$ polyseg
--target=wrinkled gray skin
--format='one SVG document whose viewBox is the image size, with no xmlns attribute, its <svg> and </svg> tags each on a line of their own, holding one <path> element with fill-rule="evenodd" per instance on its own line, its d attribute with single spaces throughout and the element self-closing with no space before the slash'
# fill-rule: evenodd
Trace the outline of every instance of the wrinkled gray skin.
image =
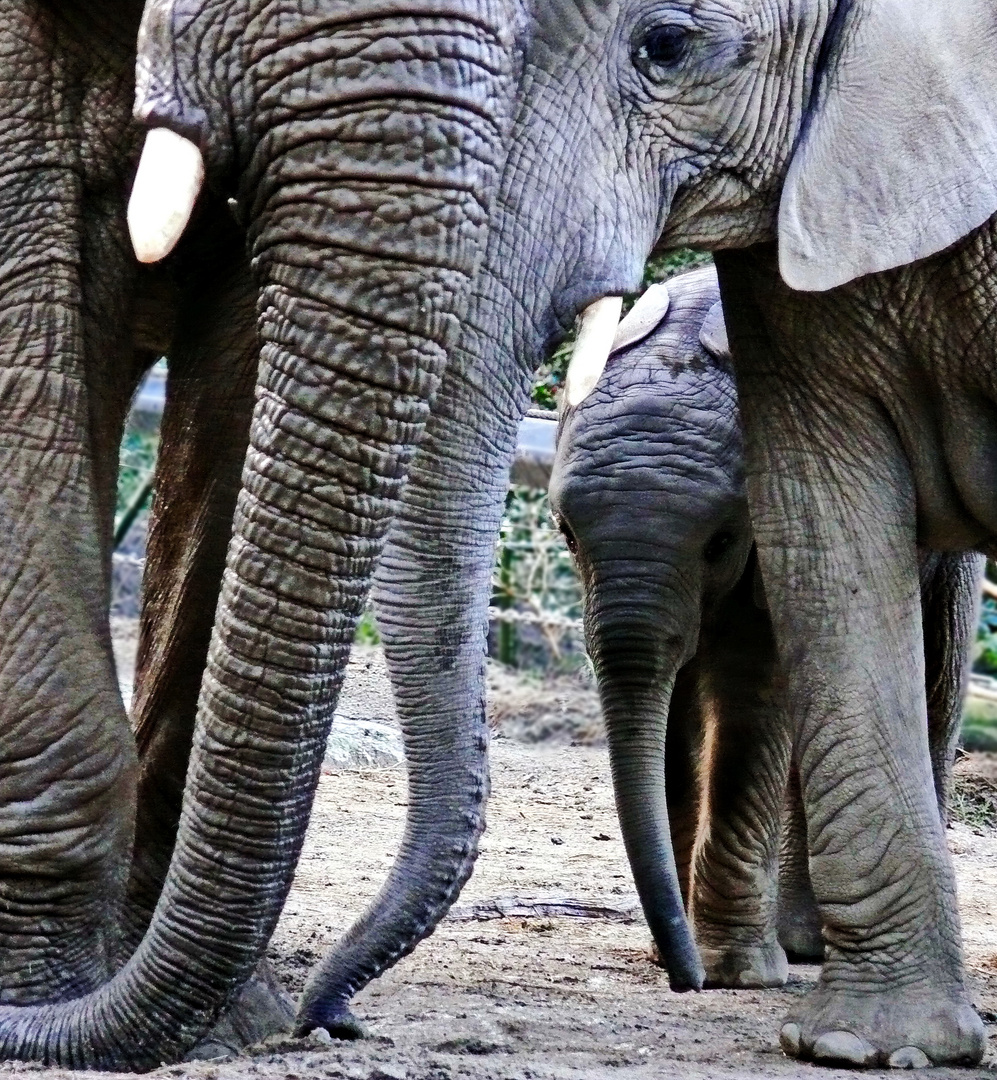
<svg viewBox="0 0 997 1080">
<path fill-rule="evenodd" d="M 100 986 L 134 946 L 120 924 L 148 919 L 125 889 L 131 856 L 136 770 L 134 744 L 117 692 L 107 626 L 108 557 L 123 417 L 142 372 L 162 353 L 171 354 L 170 397 L 164 420 L 163 465 L 181 448 L 196 444 L 198 466 L 176 474 L 188 512 L 201 468 L 212 473 L 210 500 L 232 512 L 249 425 L 256 351 L 252 293 L 242 239 L 216 202 L 202 214 L 197 241 L 167 269 L 138 268 L 124 228 L 123 209 L 142 134 L 133 120 L 135 41 L 142 4 L 121 2 L 99 7 L 63 4 L 57 17 L 39 4 L 4 4 L 0 16 L 7 57 L 0 65 L 3 98 L 19 122 L 4 129 L 0 156 L 11 175 L 0 216 L 8 257 L 0 306 L 13 331 L 4 336 L 0 369 L 8 389 L 3 419 L 9 426 L 0 502 L 6 532 L 4 579 L 11 583 L 0 608 L 6 679 L 1 692 L 6 717 L 0 749 L 4 781 L 0 815 L 7 841 L 0 892 L 0 1001 L 17 1004 L 68 999 Z M 227 1040 L 258 1037 L 290 1022 L 289 1003 L 265 975 L 246 990 L 252 1004 L 227 1021 Z M 228 527 L 188 514 L 183 532 L 173 535 L 171 557 L 202 574 L 210 562 L 201 552 L 205 528 L 213 528 L 219 575 Z M 144 628 L 170 640 L 172 651 L 188 655 L 197 646 L 174 608 L 146 615 Z M 140 793 L 148 827 L 137 830 L 138 869 L 160 836 L 171 847 L 177 828 Z M 139 677 L 138 726 L 164 722 L 177 686 L 161 683 L 158 695 Z M 140 747 L 139 777 L 153 764 L 170 770 L 182 789 L 192 725 L 188 722 L 182 755 L 172 759 Z M 203 416 L 175 434 L 192 401 Z M 186 605 L 210 625 L 213 602 Z M 163 587 L 167 580 L 153 555 L 149 581 Z M 36 83 L 24 84 L 27 71 L 40 73 Z M 195 326 L 208 320 L 195 345 Z"/>
<path fill-rule="evenodd" d="M 657 862 L 674 859 L 710 986 L 751 987 L 783 985 L 788 974 L 787 958 L 823 959 L 823 939 L 808 874 L 805 826 L 796 775 L 789 779 L 793 736 L 751 534 L 736 388 L 724 330 L 715 270 L 710 267 L 670 280 L 666 317 L 643 340 L 614 352 L 596 388 L 577 408 L 563 406 L 549 502 L 584 583 L 587 649 L 596 669 L 608 732 L 621 826 L 640 894 L 653 909 Z M 937 797 L 943 818 L 976 618 L 981 555 L 922 555 L 923 611 L 929 694 L 928 729 Z"/>
<path fill-rule="evenodd" d="M 140 44 L 138 115 L 196 139 L 207 161 L 208 183 L 182 245 L 163 267 L 139 268 L 130 250 L 124 210 L 143 134 L 132 116 L 140 3 L 0 2 L 0 241 L 0 334 L 2 591 L 0 605 L 0 1056 L 99 1068 L 146 1068 L 184 1055 L 243 984 L 262 953 L 290 885 L 354 628 L 393 505 L 427 416 L 478 254 L 508 107 L 508 14 L 490 0 L 287 5 L 261 0 L 151 3 Z M 171 362 L 135 706 L 139 754 L 116 685 L 107 616 L 117 452 L 128 401 L 145 367 L 165 351 Z M 379 904 L 312 997 L 337 1001 L 411 947 L 413 919 L 424 932 L 438 911 L 402 859 L 399 887 Z M 432 820 L 415 837 L 429 877 L 459 877 L 466 858 L 437 841 Z M 441 774 L 462 747 L 425 750 L 413 767 L 416 786 L 444 801 L 452 791 Z M 479 812 L 481 782 L 451 801 L 464 834 Z"/>
<path fill-rule="evenodd" d="M 517 26 L 524 60 L 514 126 L 482 269 L 475 281 L 465 324 L 383 563 L 394 574 L 406 574 L 421 626 L 387 633 L 389 653 L 424 663 L 426 692 L 410 705 L 448 730 L 479 724 L 483 687 L 480 671 L 489 568 L 518 420 L 527 404 L 531 374 L 589 301 L 635 289 L 652 249 L 686 245 L 725 250 L 778 240 L 784 268 L 796 284 L 815 289 L 877 271 L 823 295 L 794 294 L 780 281 L 774 249 L 718 258 L 743 416 L 748 494 L 765 591 L 798 737 L 802 796 L 810 825 L 811 872 L 828 948 L 819 987 L 795 1007 L 781 1035 L 787 1053 L 832 1064 L 973 1063 L 983 1052 L 983 1029 L 967 998 L 952 870 L 931 782 L 917 544 L 941 551 L 992 550 L 997 528 L 995 453 L 997 258 L 989 215 L 996 211 L 992 4 L 969 0 L 954 15 L 928 0 L 549 0 L 524 4 Z M 694 987 L 702 975 L 675 895 L 659 919 L 673 986 Z M 460 660 L 438 674 L 437 649 L 461 642 Z M 433 561 L 415 558 L 436 537 Z M 382 602 L 395 595 L 386 573 Z"/>
</svg>

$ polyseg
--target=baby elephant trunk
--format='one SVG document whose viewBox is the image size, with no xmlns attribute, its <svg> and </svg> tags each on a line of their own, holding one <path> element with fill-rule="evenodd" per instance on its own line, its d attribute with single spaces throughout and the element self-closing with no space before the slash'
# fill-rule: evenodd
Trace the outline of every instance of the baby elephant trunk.
<svg viewBox="0 0 997 1080">
<path fill-rule="evenodd" d="M 589 648 L 596 669 L 608 735 L 616 805 L 625 846 L 643 910 L 674 992 L 702 988 L 705 974 L 684 909 L 666 802 L 665 770 L 667 718 L 671 694 L 683 656 L 682 643 L 676 638 L 662 638 L 660 627 L 642 625 L 632 620 L 614 627 L 594 618 L 589 625 L 598 628 L 590 635 Z"/>
</svg>

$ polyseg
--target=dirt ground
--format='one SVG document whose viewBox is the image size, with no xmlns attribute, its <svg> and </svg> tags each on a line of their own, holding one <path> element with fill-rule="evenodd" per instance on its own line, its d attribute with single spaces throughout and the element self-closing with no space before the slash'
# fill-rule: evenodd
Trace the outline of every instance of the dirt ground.
<svg viewBox="0 0 997 1080">
<path fill-rule="evenodd" d="M 196 1080 L 342 1078 L 359 1080 L 670 1080 L 674 1078 L 800 1078 L 834 1074 L 787 1060 L 777 1046 L 780 1017 L 815 982 L 817 967 L 795 966 L 784 990 L 672 994 L 663 971 L 651 963 L 648 932 L 641 920 L 616 821 L 606 751 L 598 745 L 570 745 L 600 739 L 593 692 L 580 676 L 550 686 L 495 672 L 491 680 L 492 715 L 502 728 L 493 742 L 492 790 L 486 833 L 475 873 L 450 918 L 411 955 L 357 997 L 354 1008 L 370 1029 L 372 1038 L 358 1043 L 286 1042 L 244 1055 L 162 1068 L 152 1075 Z M 375 894 L 393 858 L 405 815 L 406 785 L 402 769 L 323 774 L 301 863 L 269 953 L 284 984 L 295 993 L 321 949 L 335 941 Z M 992 1045 L 981 1069 L 934 1069 L 935 1078 L 993 1075 L 997 1070 L 997 835 L 982 822 L 950 828 L 974 1001 L 987 1022 Z M 367 709 L 372 717 L 390 718 L 393 714 L 382 661 L 374 650 L 357 654 L 341 710 Z M 968 793 L 997 775 L 997 760 L 980 755 L 957 766 Z M 598 917 L 566 917 L 542 905 L 569 900 L 598 911 Z M 54 1080 L 68 1074 L 35 1066 L 0 1065 L 0 1077 L 42 1072 Z M 546 724 L 561 743 L 513 741 L 505 730 L 527 737 Z M 520 901 L 517 913 L 503 917 L 472 917 L 500 912 L 511 897 Z M 522 724 L 522 712 L 533 709 L 534 722 Z"/>
</svg>

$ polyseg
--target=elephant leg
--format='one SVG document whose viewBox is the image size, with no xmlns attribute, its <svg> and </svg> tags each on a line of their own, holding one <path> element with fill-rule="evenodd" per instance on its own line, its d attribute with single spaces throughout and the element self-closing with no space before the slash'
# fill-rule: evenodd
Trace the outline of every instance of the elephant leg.
<svg viewBox="0 0 997 1080">
<path fill-rule="evenodd" d="M 984 1029 L 967 998 L 953 874 L 934 790 L 928 744 L 913 478 L 895 430 L 874 401 L 849 383 L 827 383 L 826 357 L 795 356 L 791 365 L 774 349 L 743 290 L 753 279 L 732 273 L 736 260 L 722 260 L 721 284 L 736 362 L 746 441 L 749 496 L 763 578 L 797 732 L 797 752 L 807 823 L 812 884 L 821 914 L 826 950 L 819 986 L 793 1010 L 782 1030 L 782 1046 L 792 1056 L 853 1065 L 977 1062 L 984 1051 Z"/>
<path fill-rule="evenodd" d="M 808 830 L 811 876 L 824 928 L 826 956 L 819 987 L 784 1026 L 782 1042 L 790 1054 L 866 1065 L 886 1063 L 891 1057 L 942 1062 L 977 1059 L 982 1049 L 982 1026 L 966 999 L 954 882 L 935 796 L 928 745 L 912 484 L 895 438 L 870 408 L 863 417 L 863 442 L 876 440 L 859 461 L 814 452 L 794 455 L 791 483 L 775 461 L 755 479 L 756 532 L 768 595 L 786 663 L 790 705 L 799 723 L 799 766 Z M 795 508 L 786 528 L 772 509 L 781 505 Z M 760 491 L 767 478 L 782 491 Z"/>
<path fill-rule="evenodd" d="M 947 821 L 947 791 L 960 725 L 969 667 L 969 647 L 975 633 L 980 581 L 985 559 L 976 553 L 925 553 L 921 554 L 920 569 L 927 701 L 928 739 L 936 794 L 942 822 Z M 809 873 L 806 824 L 797 768 L 791 770 L 782 843 L 779 890 L 779 939 L 791 960 L 820 961 L 824 952 L 819 916 Z"/>
<path fill-rule="evenodd" d="M 135 752 L 115 679 L 108 621 L 110 546 L 119 438 L 127 403 L 139 375 L 131 350 L 128 320 L 131 274 L 120 196 L 129 145 L 131 82 L 138 11 L 114 3 L 113 27 L 89 41 L 90 19 L 81 12 L 78 38 L 68 47 L 63 6 L 14 1 L 4 4 L 0 25 L 0 370 L 0 1003 L 52 1002 L 76 997 L 107 979 L 116 942 L 133 831 Z M 99 130 L 100 146 L 86 141 Z"/>
<path fill-rule="evenodd" d="M 810 877 L 806 820 L 800 787 L 799 771 L 795 764 L 791 766 L 787 786 L 779 865 L 778 910 L 777 919 L 779 940 L 790 962 L 820 962 L 824 957 L 824 948 L 819 912 Z"/>
<path fill-rule="evenodd" d="M 932 553 L 923 553 L 920 565 L 929 747 L 938 806 L 943 824 L 948 820 L 948 790 L 968 682 L 970 647 L 975 637 L 982 575 L 985 563 L 984 557 L 975 553 Z"/>
<path fill-rule="evenodd" d="M 712 707 L 704 757 L 706 797 L 705 825 L 696 851 L 692 910 L 695 932 L 707 974 L 707 985 L 731 987 L 783 986 L 788 974 L 787 961 L 775 933 L 780 830 L 790 755 L 791 738 L 768 612 L 756 606 L 753 596 L 754 559 L 738 584 L 725 600 L 710 629 L 704 629 L 704 678 Z"/>
<path fill-rule="evenodd" d="M 201 685 L 245 456 L 253 406 L 258 350 L 255 322 L 256 289 L 251 279 L 243 240 L 224 205 L 215 202 L 201 209 L 201 220 L 211 224 L 194 232 L 178 254 L 176 276 L 185 283 L 177 298 L 176 329 L 169 347 L 169 373 L 150 523 L 132 715 L 140 757 L 135 849 L 124 920 L 123 958 L 131 954 L 145 933 L 161 891 L 175 843 Z M 196 1057 L 215 1056 L 290 1030 L 294 1017 L 294 1002 L 278 984 L 265 958 L 227 1011 L 192 1053 Z"/>
<path fill-rule="evenodd" d="M 703 731 L 703 705 L 698 661 L 694 658 L 680 669 L 676 676 L 669 707 L 666 737 L 665 794 L 674 855 L 683 901 L 687 910 L 691 900 L 692 866 L 700 816 L 701 791 L 697 765 L 702 753 Z"/>
</svg>

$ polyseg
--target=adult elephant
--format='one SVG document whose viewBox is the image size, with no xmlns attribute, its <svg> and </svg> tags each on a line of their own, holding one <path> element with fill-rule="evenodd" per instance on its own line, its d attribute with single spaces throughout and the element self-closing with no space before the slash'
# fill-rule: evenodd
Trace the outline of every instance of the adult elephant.
<svg viewBox="0 0 997 1080">
<path fill-rule="evenodd" d="M 622 293 L 637 288 L 646 257 L 656 247 L 742 248 L 778 239 L 781 282 L 772 250 L 718 258 L 741 394 L 751 507 L 765 589 L 796 723 L 812 873 L 829 949 L 819 985 L 783 1026 L 782 1043 L 791 1055 L 854 1065 L 974 1062 L 983 1054 L 983 1029 L 966 996 L 953 878 L 931 781 L 916 548 L 992 550 L 997 523 L 994 453 L 997 358 L 994 354 L 997 105 L 992 75 L 997 26 L 993 5 L 975 0 L 944 11 L 929 0 L 844 0 L 805 4 L 713 0 L 646 6 L 630 0 L 568 0 L 529 6 L 522 16 L 525 57 L 511 147 L 462 342 L 408 486 L 385 565 L 409 578 L 424 627 L 417 639 L 391 625 L 404 600 L 388 577 L 380 590 L 390 653 L 406 658 L 420 650 L 428 672 L 441 643 L 462 642 L 461 655 L 411 705 L 415 726 L 441 716 L 448 727 L 477 724 L 483 695 L 479 660 L 489 568 L 517 421 L 525 407 L 532 370 L 584 310 L 568 401 L 580 402 L 599 376 L 615 332 Z M 647 915 L 676 988 L 699 986 L 702 976 L 673 874 L 664 873 L 658 895 L 670 897 Z M 793 289 L 831 289 L 813 298 Z"/>
<path fill-rule="evenodd" d="M 206 160 L 210 187 L 174 268 L 140 269 L 129 250 L 123 203 L 141 140 L 130 115 L 139 6 L 122 0 L 97 6 L 13 1 L 0 18 L 0 77 L 6 77 L 0 152 L 6 167 L 0 211 L 4 248 L 0 373 L 5 393 L 3 456 L 4 590 L 0 599 L 1 691 L 8 716 L 2 739 L 3 906 L 1 1054 L 80 1066 L 143 1067 L 178 1057 L 192 1045 L 253 968 L 277 919 L 297 857 L 352 632 L 391 511 L 447 354 L 477 255 L 507 109 L 508 34 L 502 7 L 490 2 L 324 4 L 290 12 L 271 3 L 150 3 L 144 15 L 138 66 L 139 114 L 155 131 L 140 176 L 131 229 L 141 255 L 165 254 L 165 234 L 141 209 L 143 183 L 167 180 L 148 212 L 166 210 L 166 230 L 176 239 Z M 117 444 L 131 392 L 152 357 L 169 350 L 177 373 L 168 407 L 181 431 L 199 395 L 183 386 L 206 370 L 244 382 L 232 395 L 231 415 L 248 419 L 244 374 L 262 340 L 254 414 L 175 852 L 160 896 L 161 854 L 128 882 L 137 784 L 174 798 L 190 689 L 138 689 L 148 752 L 142 776 L 114 678 L 106 620 Z M 216 473 L 198 477 L 194 504 L 215 518 L 236 493 L 232 473 L 242 435 L 194 438 L 219 450 Z M 165 651 L 204 632 L 165 612 L 178 637 Z M 199 550 L 196 538 L 187 549 L 211 579 L 218 554 Z M 247 276 L 247 236 L 256 285 Z"/>
</svg>

